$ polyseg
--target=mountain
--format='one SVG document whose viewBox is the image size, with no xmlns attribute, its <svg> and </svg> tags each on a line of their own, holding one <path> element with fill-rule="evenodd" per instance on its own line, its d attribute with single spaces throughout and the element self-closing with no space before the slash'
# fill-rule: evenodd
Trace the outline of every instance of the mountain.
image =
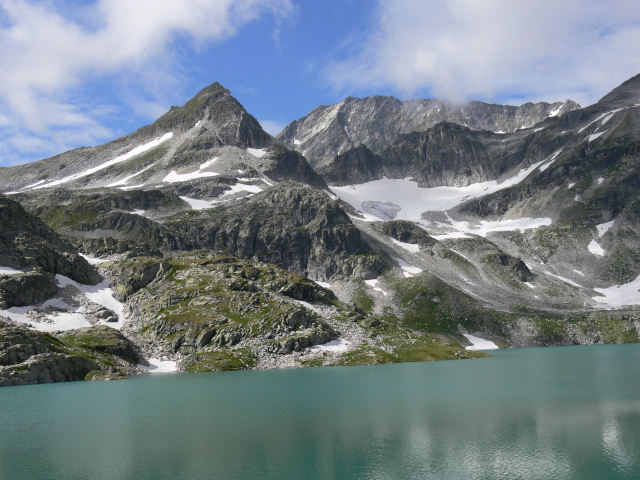
<svg viewBox="0 0 640 480">
<path fill-rule="evenodd" d="M 509 133 L 532 127 L 546 120 L 581 107 L 571 100 L 552 103 L 527 103 L 519 107 L 491 104 L 475 101 L 457 104 L 437 99 L 418 99 L 401 101 L 393 97 L 375 96 L 362 99 L 349 97 L 338 104 L 317 107 L 304 117 L 289 124 L 276 138 L 303 153 L 314 168 L 325 164 L 336 156 L 364 144 L 374 153 L 380 153 L 402 134 L 425 130 L 441 122 L 455 123 L 473 130 L 486 130 L 501 133 Z"/>
<path fill-rule="evenodd" d="M 501 312 L 516 316 L 499 327 L 485 328 L 485 334 L 499 332 L 512 343 L 522 342 L 517 337 L 518 311 L 535 311 L 534 317 L 552 318 L 560 342 L 583 342 L 572 335 L 576 325 L 561 323 L 585 315 L 606 316 L 602 310 L 621 308 L 634 311 L 640 299 L 637 293 L 640 275 L 640 226 L 638 219 L 640 92 L 640 77 L 633 78 L 588 108 L 574 110 L 549 119 L 537 127 L 504 134 L 473 130 L 456 124 L 441 123 L 422 131 L 401 135 L 378 155 L 364 146 L 343 153 L 319 168 L 338 196 L 355 210 L 352 219 L 366 238 L 376 238 L 378 247 L 416 270 L 430 272 L 446 283 Z M 389 220 L 408 222 L 404 229 L 416 227 L 431 238 L 430 246 L 399 236 L 386 226 Z"/>
<path fill-rule="evenodd" d="M 227 90 L 217 82 L 200 92 L 182 107 L 173 107 L 154 123 L 124 137 L 94 148 L 85 147 L 73 150 L 51 158 L 24 165 L 0 169 L 0 191 L 35 192 L 60 187 L 73 189 L 108 188 L 115 190 L 129 190 L 152 187 L 185 195 L 199 189 L 211 200 L 225 193 L 234 195 L 262 190 L 272 182 L 290 179 L 321 188 L 325 187 L 324 182 L 310 167 L 302 156 L 267 134 L 258 123 Z"/>
<path fill-rule="evenodd" d="M 281 136 L 271 138 L 219 83 L 205 89 L 183 107 L 174 107 L 156 122 L 120 139 L 92 149 L 79 149 L 31 164 L 0 170 L 1 202 L 0 288 L 4 288 L 0 327 L 14 340 L 0 344 L 0 385 L 124 375 L 154 368 L 196 371 L 380 363 L 475 357 L 477 337 L 493 342 L 495 348 L 578 344 L 639 342 L 640 298 L 640 76 L 634 77 L 589 107 L 581 108 L 572 102 L 505 107 L 472 102 L 461 107 L 440 101 L 401 102 L 392 98 L 348 99 L 333 107 L 320 107 L 296 124 L 309 134 L 293 138 L 292 145 L 311 156 L 314 167 Z M 120 345 L 113 357 L 102 356 L 109 344 Z M 347 144 L 340 135 L 356 135 L 364 140 Z M 117 338 L 105 334 L 104 328 L 119 330 Z M 54 365 L 62 365 L 67 373 L 57 376 Z M 17 302 L 15 292 L 31 292 Z M 16 280 L 29 279 L 21 288 Z"/>
</svg>

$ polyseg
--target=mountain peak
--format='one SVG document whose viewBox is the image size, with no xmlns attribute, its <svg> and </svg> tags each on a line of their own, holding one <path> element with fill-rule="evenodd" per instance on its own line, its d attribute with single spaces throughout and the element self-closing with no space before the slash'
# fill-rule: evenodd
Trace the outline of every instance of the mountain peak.
<svg viewBox="0 0 640 480">
<path fill-rule="evenodd" d="M 233 97 L 228 89 L 224 88 L 220 83 L 215 82 L 200 91 L 182 107 L 174 107 L 149 127 L 159 132 L 176 131 L 186 132 L 196 126 L 200 126 L 200 131 L 198 135 L 200 141 L 206 140 L 213 145 L 230 145 L 244 147 L 260 148 L 270 145 L 273 141 L 272 137 L 264 131 L 257 120 L 245 110 L 238 100 Z"/>
<path fill-rule="evenodd" d="M 629 107 L 640 103 L 640 73 L 621 84 L 599 100 L 597 104 L 606 104 L 610 106 L 623 107 Z"/>
</svg>

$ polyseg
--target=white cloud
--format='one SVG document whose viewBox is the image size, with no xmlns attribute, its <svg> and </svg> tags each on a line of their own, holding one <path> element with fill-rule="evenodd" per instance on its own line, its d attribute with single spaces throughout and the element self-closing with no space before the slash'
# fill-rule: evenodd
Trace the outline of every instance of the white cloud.
<svg viewBox="0 0 640 480">
<path fill-rule="evenodd" d="M 280 18 L 288 15 L 295 9 L 289 0 L 98 0 L 92 5 L 83 8 L 84 25 L 54 7 L 56 3 L 22 0 L 0 0 L 0 110 L 2 114 L 0 128 L 10 123 L 10 131 L 1 131 L 3 138 L 8 133 L 24 137 L 42 137 L 37 144 L 46 152 L 46 144 L 65 141 L 64 136 L 82 136 L 89 140 L 104 139 L 112 133 L 101 125 L 100 118 L 93 116 L 91 109 L 97 106 L 78 106 L 78 98 L 70 98 L 75 91 L 90 81 L 112 75 L 125 85 L 129 76 L 132 87 L 122 95 L 137 97 L 128 99 L 137 113 L 155 116 L 166 109 L 161 105 L 162 93 L 180 80 L 179 68 L 172 52 L 174 42 L 177 38 L 189 40 L 197 49 L 233 35 L 245 24 L 268 12 Z M 52 129 L 60 132 L 59 140 L 51 140 Z M 136 95 L 136 87 L 148 95 Z"/>
<path fill-rule="evenodd" d="M 340 90 L 392 87 L 405 96 L 428 88 L 437 96 L 454 100 L 477 98 L 488 100 L 500 99 L 556 101 L 571 98 L 585 105 L 592 103 L 623 81 L 640 72 L 637 53 L 640 49 L 640 3 L 623 0 L 564 0 L 538 0 L 532 3 L 509 0 L 436 0 L 425 2 L 410 0 L 379 0 L 374 23 L 364 39 L 351 46 L 346 58 L 331 65 L 327 71 L 331 83 Z"/>
</svg>

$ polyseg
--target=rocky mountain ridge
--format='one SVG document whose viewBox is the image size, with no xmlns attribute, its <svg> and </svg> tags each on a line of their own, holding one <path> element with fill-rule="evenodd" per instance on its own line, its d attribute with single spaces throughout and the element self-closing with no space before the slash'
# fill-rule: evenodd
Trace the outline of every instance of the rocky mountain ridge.
<svg viewBox="0 0 640 480">
<path fill-rule="evenodd" d="M 301 154 L 266 134 L 226 89 L 214 83 L 181 108 L 175 108 L 149 127 L 95 149 L 76 151 L 29 165 L 0 170 L 0 184 L 11 193 L 0 199 L 8 220 L 0 223 L 0 297 L 5 303 L 0 312 L 8 340 L 0 348 L 8 359 L 0 369 L 0 383 L 13 384 L 88 378 L 118 378 L 126 374 L 168 368 L 192 371 L 379 363 L 473 357 L 473 338 L 492 340 L 496 347 L 637 342 L 640 325 L 640 231 L 638 197 L 640 76 L 629 80 L 592 106 L 582 109 L 570 103 L 554 105 L 557 114 L 549 118 L 550 104 L 524 107 L 520 112 L 495 107 L 482 121 L 504 122 L 543 118 L 533 126 L 500 134 L 445 120 L 382 142 L 375 148 L 363 143 L 315 164 L 315 172 Z M 325 133 L 326 107 L 320 107 L 316 125 L 307 117 L 305 129 Z M 367 111 L 368 117 L 382 121 L 393 101 L 376 97 L 381 108 Z M 17 306 L 15 292 L 34 292 L 46 276 L 46 286 Z M 41 331 L 45 339 L 25 340 L 24 326 Z M 123 346 L 113 358 L 102 355 L 111 343 Z M 351 121 L 365 123 L 355 117 L 357 99 L 347 99 L 339 105 L 353 104 Z M 104 328 L 121 331 L 124 341 L 105 334 Z M 125 354 L 124 340 L 138 357 Z M 65 375 L 50 373 L 64 364 Z"/>
<path fill-rule="evenodd" d="M 335 157 L 361 145 L 365 145 L 374 153 L 380 153 L 401 135 L 424 131 L 442 122 L 449 122 L 479 131 L 492 131 L 498 133 L 512 133 L 518 130 L 532 127 L 546 120 L 580 108 L 578 104 L 570 100 L 552 103 L 527 103 L 518 107 L 492 104 L 475 101 L 457 104 L 437 99 L 417 99 L 401 101 L 393 97 L 375 96 L 361 99 L 349 97 L 337 104 L 317 107 L 304 117 L 289 124 L 276 138 L 304 154 L 314 168 L 321 167 Z"/>
</svg>

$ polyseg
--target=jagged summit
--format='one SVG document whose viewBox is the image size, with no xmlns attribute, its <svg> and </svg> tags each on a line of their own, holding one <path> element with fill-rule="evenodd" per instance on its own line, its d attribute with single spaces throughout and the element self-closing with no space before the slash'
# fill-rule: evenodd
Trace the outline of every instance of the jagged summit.
<svg viewBox="0 0 640 480">
<path fill-rule="evenodd" d="M 438 99 L 417 99 L 402 101 L 390 96 L 375 96 L 363 98 L 347 97 L 338 104 L 317 107 L 304 117 L 289 124 L 276 138 L 303 153 L 313 167 L 323 166 L 337 156 L 364 143 L 374 153 L 380 153 L 395 141 L 398 135 L 425 130 L 441 122 L 450 122 L 476 130 L 488 130 L 500 133 L 507 133 L 532 127 L 549 118 L 580 108 L 578 104 L 570 100 L 550 104 L 545 102 L 524 104 L 518 107 L 492 104 L 475 101 L 458 104 Z"/>
<path fill-rule="evenodd" d="M 258 121 L 244 109 L 242 105 L 231 95 L 230 91 L 217 82 L 202 90 L 182 107 L 173 107 L 149 127 L 158 131 L 177 130 L 186 131 L 192 128 L 196 123 L 202 126 L 199 131 L 198 138 L 198 143 L 213 143 L 219 146 L 226 145 L 231 145 L 243 148 L 262 148 L 273 144 L 273 138 L 263 130 Z"/>
</svg>

